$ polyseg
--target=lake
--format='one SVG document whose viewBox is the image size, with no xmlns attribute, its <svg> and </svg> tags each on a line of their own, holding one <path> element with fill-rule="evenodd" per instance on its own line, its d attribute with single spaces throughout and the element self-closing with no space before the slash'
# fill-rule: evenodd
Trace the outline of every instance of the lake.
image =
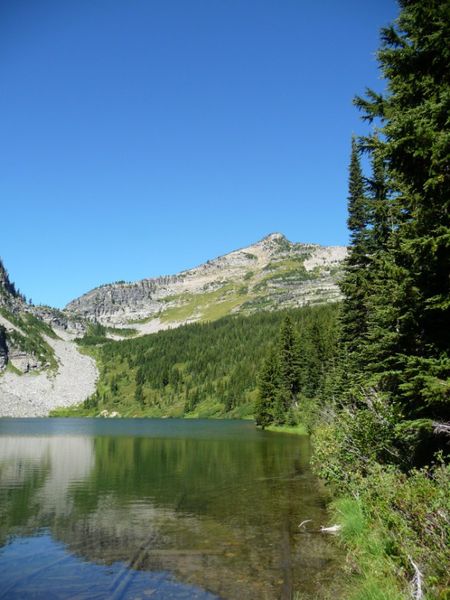
<svg viewBox="0 0 450 600">
<path fill-rule="evenodd" d="M 258 431 L 252 422 L 222 420 L 127 419 L 0 419 L 0 599 L 122 599 L 264 599 L 319 598 L 333 587 L 339 560 L 335 541 L 316 531 L 327 522 L 324 495 L 309 467 L 309 437 Z M 305 519 L 312 519 L 306 532 L 297 526 Z"/>
</svg>

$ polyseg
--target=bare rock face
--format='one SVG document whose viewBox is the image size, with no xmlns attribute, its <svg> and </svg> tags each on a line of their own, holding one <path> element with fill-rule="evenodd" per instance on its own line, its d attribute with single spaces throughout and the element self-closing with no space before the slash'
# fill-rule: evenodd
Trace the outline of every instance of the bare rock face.
<svg viewBox="0 0 450 600">
<path fill-rule="evenodd" d="M 11 282 L 3 265 L 0 260 L 0 416 L 20 417 L 45 416 L 54 408 L 79 404 L 95 391 L 98 372 L 93 359 L 80 353 L 72 338 L 83 333 L 86 328 L 86 323 L 75 317 L 57 309 L 29 304 Z"/>
<path fill-rule="evenodd" d="M 67 305 L 66 312 L 90 320 L 97 320 L 106 325 L 125 327 L 131 324 L 144 332 L 148 332 L 193 321 L 214 319 L 227 314 L 245 313 L 333 301 L 340 298 L 340 292 L 337 284 L 347 252 L 346 246 L 325 247 L 314 244 L 292 243 L 279 233 L 273 233 L 251 246 L 237 250 L 175 275 L 142 280 L 130 283 L 121 282 L 105 285 L 95 289 L 74 300 Z"/>
<path fill-rule="evenodd" d="M 26 311 L 44 322 L 57 332 L 67 335 L 71 338 L 82 336 L 85 331 L 87 326 L 86 322 L 82 319 L 58 309 L 47 306 L 37 305 L 33 305 L 31 306 L 27 306 Z"/>
<path fill-rule="evenodd" d="M 43 366 L 42 362 L 32 353 L 23 351 L 22 349 L 13 346 L 9 349 L 8 356 L 8 360 L 16 369 L 22 373 L 27 373 L 31 371 L 37 370 L 42 368 Z"/>
</svg>

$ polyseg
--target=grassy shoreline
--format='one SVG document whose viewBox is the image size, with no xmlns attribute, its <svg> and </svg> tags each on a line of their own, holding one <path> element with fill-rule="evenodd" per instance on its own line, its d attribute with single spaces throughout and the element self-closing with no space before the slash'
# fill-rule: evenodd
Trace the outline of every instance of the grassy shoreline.
<svg viewBox="0 0 450 600">
<path fill-rule="evenodd" d="M 321 439 L 321 426 L 314 431 L 313 440 L 312 466 L 318 477 L 330 481 L 331 501 L 328 506 L 331 522 L 340 526 L 336 539 L 347 554 L 344 568 L 346 581 L 344 599 L 349 600 L 408 600 L 415 597 L 424 600 L 450 600 L 450 544 L 450 466 L 445 464 L 442 458 L 437 457 L 435 463 L 430 466 L 405 470 L 396 465 L 381 464 L 376 461 L 366 461 L 361 467 L 342 464 L 342 455 L 337 455 L 336 430 Z M 337 472 L 339 477 L 332 478 Z"/>
<path fill-rule="evenodd" d="M 277 432 L 289 434 L 300 435 L 308 435 L 307 427 L 300 423 L 300 424 L 294 426 L 282 425 L 272 425 L 265 427 L 265 431 Z"/>
</svg>

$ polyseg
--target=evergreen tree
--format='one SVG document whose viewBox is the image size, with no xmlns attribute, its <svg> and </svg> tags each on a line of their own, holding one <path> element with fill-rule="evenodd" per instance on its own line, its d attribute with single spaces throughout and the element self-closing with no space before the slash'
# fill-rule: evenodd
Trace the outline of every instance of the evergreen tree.
<svg viewBox="0 0 450 600">
<path fill-rule="evenodd" d="M 344 295 L 341 317 L 342 330 L 341 335 L 342 351 L 352 357 L 356 356 L 366 333 L 367 325 L 367 310 L 366 301 L 368 292 L 367 285 L 369 260 L 368 233 L 368 227 L 370 212 L 364 189 L 364 180 L 360 163 L 358 145 L 353 137 L 349 171 L 348 224 L 350 235 L 350 244 L 348 256 L 345 265 L 345 274 L 341 284 L 341 289 Z"/>
<path fill-rule="evenodd" d="M 289 391 L 284 384 L 280 381 L 277 387 L 276 394 L 272 408 L 272 422 L 276 425 L 284 425 L 287 421 L 288 415 L 292 408 L 291 399 L 291 395 Z"/>
<path fill-rule="evenodd" d="M 142 408 L 145 404 L 144 399 L 142 385 L 137 385 L 136 389 L 135 390 L 135 394 L 134 398 L 135 402 L 139 404 Z"/>
<path fill-rule="evenodd" d="M 389 197 L 386 165 L 382 152 L 382 145 L 376 136 L 374 137 L 371 148 L 372 170 L 372 176 L 366 180 L 366 184 L 368 197 L 370 215 L 369 249 L 372 259 L 381 252 L 387 250 L 391 232 L 394 230 L 394 210 Z"/>
<path fill-rule="evenodd" d="M 329 333 L 333 325 L 325 319 L 326 311 L 321 312 L 319 320 L 315 312 L 305 312 L 307 326 L 303 322 L 301 342 L 289 314 L 284 317 L 280 329 L 278 342 L 271 350 L 265 361 L 259 377 L 257 399 L 255 405 L 255 417 L 258 425 L 265 426 L 270 423 L 280 425 L 288 422 L 292 424 L 297 422 L 298 401 L 300 394 L 314 396 L 322 384 L 322 380 L 325 376 L 327 368 L 325 364 L 329 356 L 334 355 L 336 343 L 335 337 Z M 332 323 L 336 323 L 333 310 Z"/>
<path fill-rule="evenodd" d="M 281 395 L 284 412 L 287 412 L 292 405 L 296 403 L 298 394 L 300 390 L 301 372 L 298 337 L 295 331 L 290 317 L 287 314 L 282 323 L 280 331 L 279 352 L 280 378 L 280 385 L 283 389 Z"/>
<path fill-rule="evenodd" d="M 349 172 L 348 218 L 347 222 L 350 233 L 351 251 L 351 265 L 354 261 L 364 259 L 365 252 L 364 250 L 366 234 L 366 230 L 369 214 L 364 188 L 364 180 L 359 155 L 359 150 L 357 141 L 355 137 L 352 138 Z"/>
<path fill-rule="evenodd" d="M 380 196 L 373 213 L 377 255 L 370 294 L 366 355 L 366 361 L 381 389 L 390 394 L 393 401 L 401 403 L 404 416 L 411 421 L 427 418 L 442 421 L 450 420 L 450 219 L 449 170 L 450 140 L 448 121 L 450 105 L 450 3 L 436 0 L 400 0 L 401 12 L 397 25 L 384 29 L 382 33 L 383 44 L 378 56 L 382 71 L 388 83 L 388 91 L 385 97 L 369 90 L 366 98 L 356 98 L 356 104 L 362 109 L 367 120 L 379 119 L 381 126 L 379 140 L 374 134 L 366 140 L 369 146 L 378 148 L 373 154 L 374 179 L 378 179 L 381 168 L 387 168 L 393 200 L 389 202 Z M 389 212 L 394 206 L 397 217 L 389 222 Z"/>
<path fill-rule="evenodd" d="M 274 421 L 274 412 L 276 412 L 276 418 L 279 422 L 280 414 L 280 407 L 279 403 L 280 397 L 280 367 L 277 354 L 275 348 L 272 348 L 264 362 L 261 372 L 258 379 L 258 386 L 257 397 L 254 409 L 254 416 L 257 425 L 263 428 L 263 429 Z"/>
</svg>

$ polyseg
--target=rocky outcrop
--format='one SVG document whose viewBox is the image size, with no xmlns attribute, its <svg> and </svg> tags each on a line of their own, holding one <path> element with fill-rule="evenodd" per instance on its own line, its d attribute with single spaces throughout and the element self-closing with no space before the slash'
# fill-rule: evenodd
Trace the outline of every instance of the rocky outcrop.
<svg viewBox="0 0 450 600">
<path fill-rule="evenodd" d="M 16 312 L 21 310 L 26 304 L 24 296 L 18 291 L 14 283 L 10 280 L 9 275 L 1 259 L 0 260 L 0 308 L 4 308 Z"/>
<path fill-rule="evenodd" d="M 47 324 L 56 331 L 64 332 L 73 338 L 81 336 L 86 331 L 87 325 L 85 320 L 74 315 L 58 309 L 47 306 L 39 305 L 28 305 L 25 310 Z"/>
<path fill-rule="evenodd" d="M 0 259 L 0 315 L 2 310 L 13 316 L 15 315 L 19 317 L 27 314 L 32 315 L 47 324 L 53 329 L 62 330 L 69 333 L 74 337 L 82 335 L 86 330 L 86 324 L 84 320 L 74 315 L 49 306 L 35 305 L 27 302 L 25 298 L 18 290 L 15 284 L 11 281 L 7 271 L 2 261 Z"/>
<path fill-rule="evenodd" d="M 0 417 L 7 416 L 18 417 L 45 416 L 54 408 L 80 403 L 95 391 L 98 373 L 94 360 L 81 354 L 72 339 L 85 331 L 85 323 L 80 319 L 53 308 L 28 304 L 11 282 L 3 265 L 0 260 Z M 7 364 L 12 367 L 6 370 Z"/>
<path fill-rule="evenodd" d="M 42 371 L 38 373 L 25 372 L 21 375 L 7 371 L 0 378 L 0 416 L 24 417 L 47 416 L 50 411 L 56 408 L 69 406 L 81 403 L 95 391 L 98 372 L 93 359 L 80 353 L 75 343 L 69 340 L 44 338 L 53 350 L 57 365 L 56 372 Z"/>
<path fill-rule="evenodd" d="M 315 244 L 292 243 L 279 233 L 273 233 L 247 248 L 240 249 L 175 275 L 143 280 L 129 283 L 121 282 L 101 286 L 70 302 L 66 307 L 67 313 L 91 320 L 97 320 L 106 325 L 126 326 L 131 323 L 139 329 L 152 331 L 169 326 L 200 320 L 211 320 L 225 314 L 240 312 L 246 313 L 332 301 L 341 297 L 337 283 L 347 250 L 342 246 L 326 247 Z"/>
<path fill-rule="evenodd" d="M 15 368 L 22 373 L 28 373 L 32 371 L 41 369 L 44 365 L 33 353 L 24 351 L 19 347 L 11 346 L 8 351 L 8 360 Z"/>
<path fill-rule="evenodd" d="M 9 362 L 18 372 L 25 373 L 50 365 L 46 362 L 45 354 L 39 357 L 39 350 L 40 346 L 43 341 L 41 337 L 35 335 L 31 338 L 26 330 L 20 328 L 19 323 L 26 326 L 26 322 L 21 320 L 20 313 L 7 313 L 4 308 L 0 316 L 0 326 L 2 333 L 0 333 L 0 354 L 2 354 L 1 349 L 1 341 L 3 338 L 4 353 L 4 360 L 3 369 Z"/>
</svg>

